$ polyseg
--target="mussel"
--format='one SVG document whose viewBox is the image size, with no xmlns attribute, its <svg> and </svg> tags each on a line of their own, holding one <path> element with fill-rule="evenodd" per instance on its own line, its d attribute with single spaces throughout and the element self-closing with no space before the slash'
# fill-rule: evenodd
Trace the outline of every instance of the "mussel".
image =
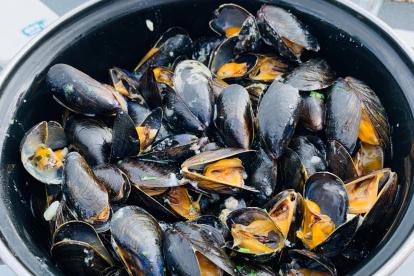
<svg viewBox="0 0 414 276">
<path fill-rule="evenodd" d="M 288 251 L 288 255 L 290 262 L 283 265 L 282 268 L 282 275 L 315 275 L 332 276 L 336 276 L 337 272 L 333 264 L 327 259 L 319 255 L 309 251 L 303 250 L 293 249 Z"/>
<path fill-rule="evenodd" d="M 114 265 L 114 261 L 92 226 L 85 222 L 79 221 L 70 221 L 63 224 L 57 228 L 53 236 L 53 244 L 51 250 L 52 257 L 57 261 L 59 267 L 67 273 L 74 275 L 102 275 L 103 271 Z"/>
<path fill-rule="evenodd" d="M 253 120 L 253 113 L 250 101 L 249 95 L 245 88 L 239 85 L 235 84 L 224 89 L 217 100 L 217 112 L 215 122 L 217 128 L 221 134 L 225 143 L 229 147 L 235 147 L 248 149 L 252 141 L 254 133 Z"/>
<path fill-rule="evenodd" d="M 265 43 L 273 47 L 283 56 L 295 61 L 300 61 L 300 57 L 304 50 L 308 50 L 317 52 L 320 48 L 317 40 L 308 30 L 303 23 L 298 20 L 293 14 L 281 8 L 270 5 L 263 5 L 257 13 L 257 19 L 261 35 Z"/>
<path fill-rule="evenodd" d="M 111 210 L 108 193 L 105 187 L 97 178 L 83 157 L 78 152 L 70 152 L 65 159 L 65 165 L 63 175 L 62 191 L 65 202 L 68 206 L 75 218 L 92 224 L 98 232 L 106 231 L 109 227 L 109 222 L 111 218 Z"/>
<path fill-rule="evenodd" d="M 299 115 L 301 104 L 301 98 L 299 92 L 299 90 L 291 86 L 275 81 L 274 81 L 265 94 L 259 106 L 258 114 L 258 118 L 261 138 L 267 151 L 272 158 L 276 159 L 280 157 L 289 143 L 293 135 L 297 123 L 299 119 Z M 271 116 L 275 113 L 275 117 Z"/>
<path fill-rule="evenodd" d="M 243 164 L 243 160 L 246 160 L 253 151 L 249 150 L 230 148 L 219 149 L 219 150 L 203 152 L 185 161 L 181 166 L 182 172 L 185 177 L 196 182 L 194 183 L 196 187 L 201 189 L 216 193 L 234 193 L 241 190 L 256 191 L 255 189 L 246 185 L 244 180 L 247 176 Z"/>
<path fill-rule="evenodd" d="M 68 151 L 66 147 L 67 143 L 66 137 L 63 128 L 59 123 L 52 121 L 49 122 L 43 121 L 30 129 L 25 135 L 21 142 L 20 147 L 21 155 L 20 157 L 24 167 L 31 175 L 39 181 L 48 184 L 60 184 L 62 181 L 62 175 L 65 157 Z"/>
<path fill-rule="evenodd" d="M 125 201 L 128 197 L 131 189 L 131 186 L 129 180 L 125 174 L 121 170 L 115 166 L 111 164 L 103 164 L 93 168 L 93 171 L 98 180 L 104 185 L 107 190 L 109 194 L 109 198 L 111 202 L 121 202 Z"/>
<path fill-rule="evenodd" d="M 233 239 L 231 246 L 231 248 L 241 256 L 247 259 L 253 259 L 260 262 L 265 262 L 272 258 L 281 251 L 284 246 L 285 237 L 279 228 L 268 214 L 262 209 L 254 207 L 248 207 L 235 210 L 228 215 L 226 223 L 231 232 Z"/>
<path fill-rule="evenodd" d="M 93 79 L 84 73 L 66 64 L 56 64 L 49 69 L 46 78 L 46 82 L 56 101 L 73 112 L 91 116 L 98 115 L 112 115 L 122 108 L 121 104 L 117 98 L 116 91 L 109 86 L 104 85 Z"/>
<path fill-rule="evenodd" d="M 111 242 L 112 246 L 119 257 L 124 264 L 127 270 L 130 275 L 165 275 L 164 266 L 164 262 L 162 254 L 162 246 L 163 236 L 161 228 L 154 218 L 144 210 L 135 206 L 128 206 L 120 209 L 115 213 L 111 221 Z"/>
</svg>

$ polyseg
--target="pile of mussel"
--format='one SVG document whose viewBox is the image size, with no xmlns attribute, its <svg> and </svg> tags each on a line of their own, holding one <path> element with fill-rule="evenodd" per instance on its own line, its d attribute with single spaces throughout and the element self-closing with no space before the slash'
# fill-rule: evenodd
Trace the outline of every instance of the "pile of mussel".
<svg viewBox="0 0 414 276">
<path fill-rule="evenodd" d="M 216 34 L 193 40 L 184 29 L 176 26 L 167 30 L 132 71 L 114 67 L 109 70 L 109 84 L 99 82 L 70 65 L 56 64 L 49 69 L 45 80 L 51 95 L 64 109 L 60 121 L 42 121 L 28 131 L 21 142 L 21 160 L 28 173 L 39 182 L 46 184 L 33 186 L 36 202 L 43 202 L 40 212 L 50 231 L 50 253 L 57 265 L 68 275 L 332 275 L 346 273 L 362 260 L 387 232 L 397 205 L 399 190 L 396 173 L 384 165 L 392 152 L 389 124 L 383 106 L 374 91 L 362 81 L 349 76 L 338 76 L 324 59 L 318 56 L 320 45 L 308 27 L 290 12 L 272 5 L 263 5 L 255 15 L 235 4 L 223 4 L 215 10 L 209 26 Z"/>
</svg>

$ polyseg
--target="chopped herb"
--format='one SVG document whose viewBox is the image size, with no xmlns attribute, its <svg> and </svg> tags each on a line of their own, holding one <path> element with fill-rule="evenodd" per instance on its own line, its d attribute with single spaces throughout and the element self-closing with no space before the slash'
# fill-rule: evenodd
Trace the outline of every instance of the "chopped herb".
<svg viewBox="0 0 414 276">
<path fill-rule="evenodd" d="M 248 276 L 256 276 L 257 275 L 255 271 L 250 271 L 252 272 L 249 272 Z"/>
<path fill-rule="evenodd" d="M 237 265 L 236 267 L 237 271 L 241 273 L 243 268 L 242 266 Z"/>
<path fill-rule="evenodd" d="M 238 251 L 242 253 L 251 253 L 250 249 L 241 247 L 241 249 L 240 247 Z"/>
<path fill-rule="evenodd" d="M 157 180 L 160 178 L 156 177 L 153 177 L 145 176 L 140 178 L 142 179 L 140 180 L 145 181 Z"/>
<path fill-rule="evenodd" d="M 49 159 L 51 156 L 52 155 L 48 153 L 47 155 L 46 153 L 46 157 Z"/>
<path fill-rule="evenodd" d="M 311 97 L 314 97 L 319 99 L 324 100 L 325 97 L 324 94 L 321 93 L 316 91 L 311 91 L 310 94 Z"/>
<path fill-rule="evenodd" d="M 37 156 L 36 155 L 35 160 L 38 161 L 42 160 L 42 156 Z"/>
<path fill-rule="evenodd" d="M 267 209 L 267 208 L 262 209 L 266 212 L 268 212 Z"/>
<path fill-rule="evenodd" d="M 195 214 L 197 212 L 195 208 L 192 206 L 191 208 L 190 206 L 189 213 L 190 214 Z"/>
</svg>

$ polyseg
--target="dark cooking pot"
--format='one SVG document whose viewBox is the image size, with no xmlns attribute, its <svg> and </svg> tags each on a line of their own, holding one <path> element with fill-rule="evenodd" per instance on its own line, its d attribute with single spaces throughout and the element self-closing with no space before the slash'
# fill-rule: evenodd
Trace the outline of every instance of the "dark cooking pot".
<svg viewBox="0 0 414 276">
<path fill-rule="evenodd" d="M 0 257 L 18 274 L 34 273 L 39 275 L 60 274 L 60 270 L 56 268 L 49 256 L 46 232 L 41 222 L 32 216 L 29 197 L 38 184 L 25 173 L 19 158 L 19 143 L 25 132 L 36 123 L 42 120 L 56 119 L 62 110 L 54 101 L 44 86 L 44 76 L 49 67 L 56 63 L 68 63 L 102 81 L 107 81 L 107 70 L 112 66 L 132 68 L 163 31 L 174 25 L 185 27 L 194 38 L 209 32 L 207 23 L 213 10 L 223 1 L 211 0 L 126 0 L 122 1 L 93 1 L 63 18 L 27 46 L 4 72 L 0 82 L 1 99 L 0 140 L 1 155 L 0 160 L 0 230 L 1 234 Z M 387 274 L 407 255 L 413 244 L 408 240 L 414 224 L 414 210 L 412 169 L 414 150 L 412 146 L 414 122 L 414 65 L 404 48 L 381 22 L 341 2 L 326 0 L 233 0 L 248 9 L 255 10 L 264 2 L 273 3 L 290 9 L 310 27 L 321 43 L 321 53 L 339 74 L 354 76 L 367 82 L 379 95 L 389 116 L 394 147 L 394 158 L 388 165 L 398 172 L 401 195 L 399 209 L 388 235 L 353 272 L 362 275 L 369 275 L 379 270 Z M 155 30 L 150 32 L 145 24 L 146 18 L 154 22 Z M 395 254 L 395 258 L 386 263 Z"/>
</svg>

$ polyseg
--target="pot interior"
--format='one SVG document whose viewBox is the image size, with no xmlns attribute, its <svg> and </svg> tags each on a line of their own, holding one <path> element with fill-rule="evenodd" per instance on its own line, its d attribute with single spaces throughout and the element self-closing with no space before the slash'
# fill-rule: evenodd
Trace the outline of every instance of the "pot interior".
<svg viewBox="0 0 414 276">
<path fill-rule="evenodd" d="M 103 1 L 88 8 L 59 26 L 43 38 L 21 62 L 2 88 L 1 110 L 4 115 L 0 126 L 3 131 L 1 161 L 0 213 L 2 217 L 0 228 L 3 239 L 13 253 L 34 274 L 61 274 L 50 258 L 46 224 L 32 216 L 32 195 L 39 191 L 42 184 L 37 182 L 25 172 L 19 157 L 19 143 L 26 131 L 42 120 L 61 120 L 62 109 L 52 98 L 44 83 L 44 76 L 50 66 L 56 63 L 67 63 L 83 71 L 102 82 L 109 82 L 108 68 L 115 66 L 132 70 L 140 59 L 166 29 L 173 26 L 183 26 L 194 39 L 206 34 L 211 35 L 208 25 L 212 12 L 223 1 L 209 0 L 155 0 L 149 1 Z M 389 116 L 393 143 L 393 158 L 387 160 L 386 164 L 399 174 L 400 196 L 394 223 L 388 236 L 373 250 L 368 258 L 354 268 L 354 272 L 372 273 L 395 252 L 407 236 L 413 224 L 412 219 L 401 219 L 413 212 L 412 200 L 410 151 L 413 138 L 413 111 L 409 104 L 409 87 L 414 88 L 412 65 L 406 63 L 398 46 L 369 21 L 357 16 L 344 6 L 320 0 L 269 1 L 233 0 L 254 13 L 263 2 L 271 2 L 291 10 L 306 24 L 321 43 L 321 54 L 341 77 L 350 75 L 366 82 L 377 92 Z M 154 23 L 154 31 L 150 32 L 146 25 L 146 19 Z M 398 227 L 400 235 L 392 235 Z"/>
</svg>

